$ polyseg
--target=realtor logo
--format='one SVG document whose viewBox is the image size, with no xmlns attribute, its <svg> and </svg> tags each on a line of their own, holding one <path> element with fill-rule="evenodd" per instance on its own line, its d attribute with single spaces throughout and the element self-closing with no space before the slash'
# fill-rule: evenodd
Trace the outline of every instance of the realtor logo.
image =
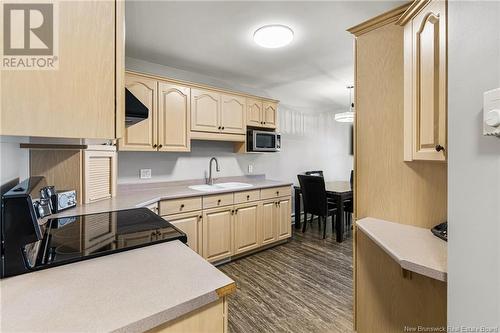
<svg viewBox="0 0 500 333">
<path fill-rule="evenodd" d="M 1 67 L 5 70 L 35 70 L 40 69 L 44 70 L 57 69 L 58 59 L 56 52 L 57 50 L 56 18 L 57 6 L 53 3 L 3 3 L 3 47 Z"/>
</svg>

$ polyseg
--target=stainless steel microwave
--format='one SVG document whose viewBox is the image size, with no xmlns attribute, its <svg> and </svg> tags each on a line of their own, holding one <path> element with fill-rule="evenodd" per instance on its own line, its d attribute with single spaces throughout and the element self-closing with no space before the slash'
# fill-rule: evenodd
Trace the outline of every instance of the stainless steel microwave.
<svg viewBox="0 0 500 333">
<path fill-rule="evenodd" d="M 271 131 L 251 130 L 247 130 L 247 151 L 252 152 L 275 152 L 280 151 L 281 147 L 281 134 Z"/>
</svg>

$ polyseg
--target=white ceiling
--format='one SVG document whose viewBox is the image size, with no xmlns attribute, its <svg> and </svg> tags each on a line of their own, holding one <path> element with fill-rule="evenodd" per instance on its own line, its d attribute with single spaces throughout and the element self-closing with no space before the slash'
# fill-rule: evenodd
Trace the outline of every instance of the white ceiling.
<svg viewBox="0 0 500 333">
<path fill-rule="evenodd" d="M 345 87 L 353 82 L 353 38 L 345 29 L 402 4 L 394 1 L 276 2 L 267 1 L 259 2 L 212 2 L 126 1 L 126 56 L 214 77 L 264 91 L 271 97 L 281 100 L 285 105 L 300 110 L 339 112 L 348 107 L 348 91 Z M 260 26 L 275 23 L 288 25 L 295 31 L 294 41 L 288 46 L 278 49 L 267 49 L 257 46 L 252 39 L 253 32 Z"/>
</svg>

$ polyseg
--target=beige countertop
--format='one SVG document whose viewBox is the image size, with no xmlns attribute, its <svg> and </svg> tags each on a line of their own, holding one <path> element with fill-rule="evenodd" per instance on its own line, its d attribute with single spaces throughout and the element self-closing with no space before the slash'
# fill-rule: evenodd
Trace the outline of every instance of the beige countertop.
<svg viewBox="0 0 500 333">
<path fill-rule="evenodd" d="M 190 189 L 189 186 L 193 185 L 204 184 L 203 180 L 182 181 L 158 183 L 120 184 L 116 196 L 110 199 L 99 201 L 93 203 L 80 205 L 74 208 L 63 211 L 57 214 L 51 215 L 51 217 L 59 217 L 89 214 L 112 211 L 142 207 L 150 205 L 162 200 L 173 199 L 187 197 L 211 195 L 215 194 L 236 192 L 281 186 L 291 186 L 293 183 L 266 179 L 261 175 L 254 176 L 230 177 L 217 179 L 217 183 L 228 182 L 242 182 L 252 184 L 252 187 L 236 189 L 223 189 L 215 191 L 206 192 Z"/>
<path fill-rule="evenodd" d="M 435 279 L 442 281 L 447 281 L 447 243 L 433 235 L 429 229 L 414 226 L 395 223 L 373 218 L 367 217 L 356 222 L 357 228 L 363 232 L 395 260 L 404 269 Z"/>
<path fill-rule="evenodd" d="M 0 280 L 1 304 L 0 314 L 1 320 L 0 331 L 5 332 L 140 332 L 153 328 L 214 301 L 235 289 L 235 282 L 179 241 L 172 241 L 39 271 Z"/>
</svg>

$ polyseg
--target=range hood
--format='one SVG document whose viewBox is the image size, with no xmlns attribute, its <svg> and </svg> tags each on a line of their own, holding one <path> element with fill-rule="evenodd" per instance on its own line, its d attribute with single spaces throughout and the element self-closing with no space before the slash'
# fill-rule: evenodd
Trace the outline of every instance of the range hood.
<svg viewBox="0 0 500 333">
<path fill-rule="evenodd" d="M 148 118 L 149 112 L 148 108 L 138 99 L 126 88 L 125 89 L 126 96 L 125 101 L 125 126 L 128 127 Z"/>
</svg>

